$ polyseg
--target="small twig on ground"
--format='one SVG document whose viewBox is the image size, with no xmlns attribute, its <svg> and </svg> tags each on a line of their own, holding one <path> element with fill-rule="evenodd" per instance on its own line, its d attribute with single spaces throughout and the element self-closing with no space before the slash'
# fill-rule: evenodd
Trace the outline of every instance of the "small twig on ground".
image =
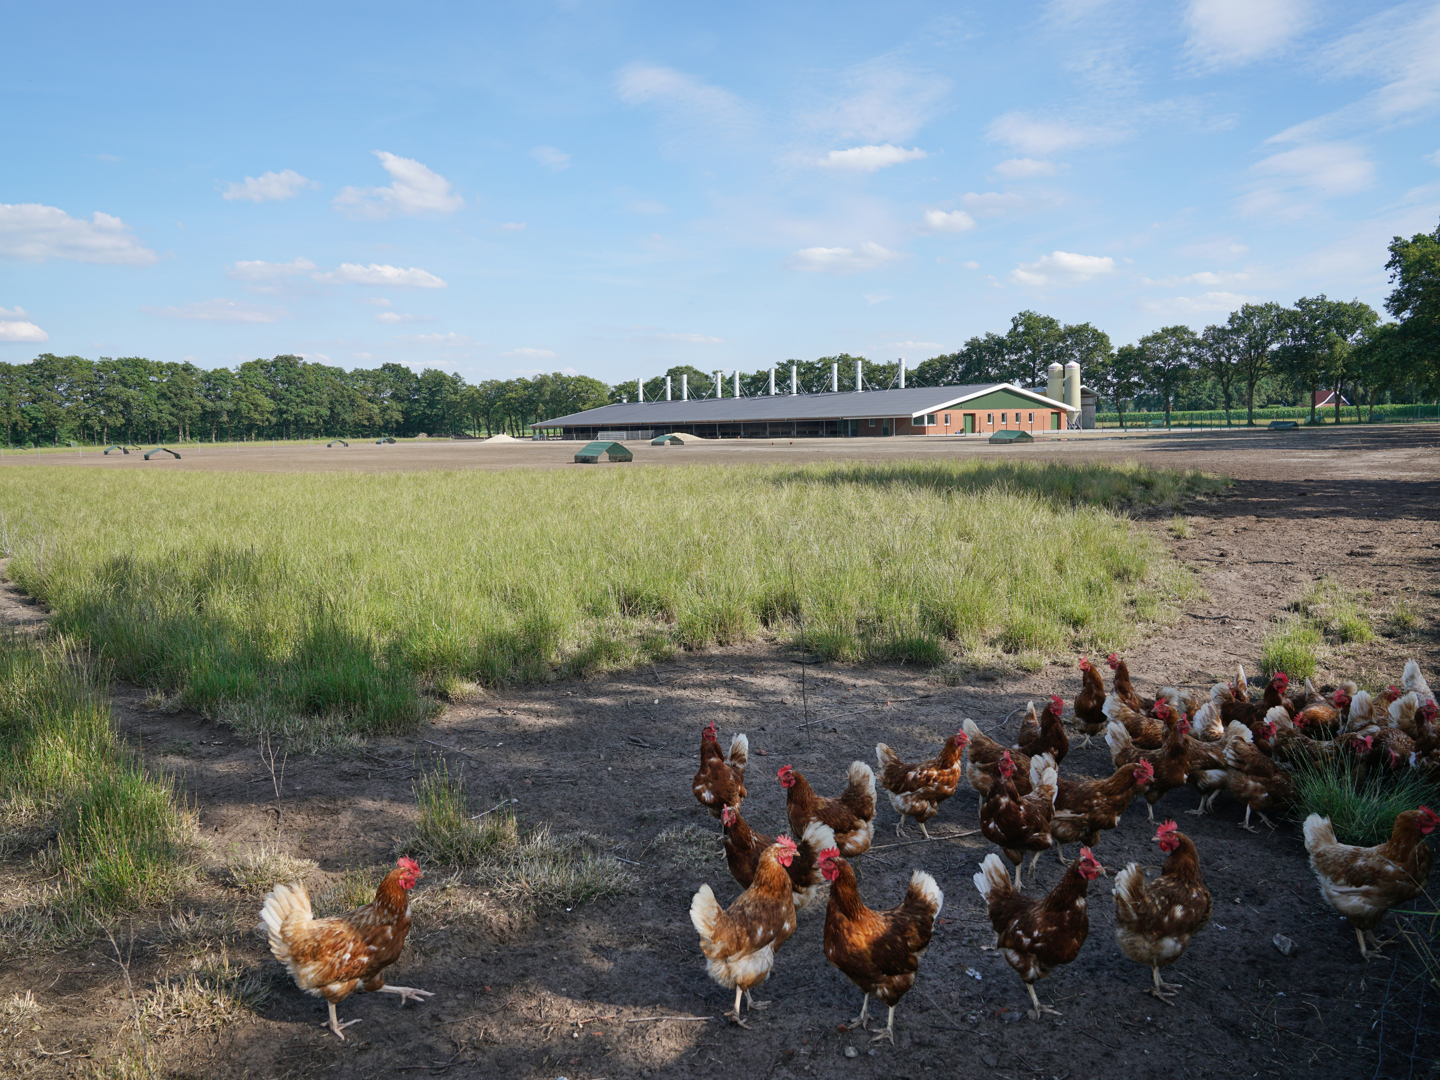
<svg viewBox="0 0 1440 1080">
<path fill-rule="evenodd" d="M 266 731 L 263 735 L 256 750 L 262 761 L 267 767 L 274 790 L 277 804 L 282 793 L 285 766 L 288 759 L 288 747 L 281 758 L 278 774 L 276 768 L 276 753 L 272 745 L 270 732 Z"/>
<path fill-rule="evenodd" d="M 115 953 L 115 961 L 121 970 L 132 1007 L 132 1014 L 135 1026 L 137 1043 L 141 1052 L 146 1074 L 153 1075 L 154 1069 L 150 1057 L 150 1048 L 144 1032 L 141 1016 L 141 1012 L 130 975 L 130 957 L 129 953 L 122 957 L 118 944 L 109 928 L 100 924 Z M 134 938 L 132 934 L 130 946 L 133 951 Z"/>
<path fill-rule="evenodd" d="M 624 1023 L 629 1024 L 656 1021 L 683 1021 L 706 1022 L 714 1018 L 709 1016 L 698 1017 L 696 1016 L 682 1016 L 678 1015 L 662 1016 L 647 1017 L 626 1019 Z"/>
<path fill-rule="evenodd" d="M 882 850 L 940 841 L 974 835 L 980 830 L 968 830 L 960 832 L 941 835 L 935 835 L 927 839 L 913 840 L 881 845 L 872 845 L 870 851 Z"/>
<path fill-rule="evenodd" d="M 429 745 L 434 746 L 447 751 L 459 754 L 464 757 L 477 763 L 481 763 L 479 759 L 460 749 L 426 739 L 420 739 L 416 741 Z"/>
<path fill-rule="evenodd" d="M 478 814 L 472 816 L 470 820 L 477 820 L 484 817 L 509 804 L 514 804 L 519 801 L 512 798 L 502 799 L 502 800 L 493 807 Z"/>
</svg>

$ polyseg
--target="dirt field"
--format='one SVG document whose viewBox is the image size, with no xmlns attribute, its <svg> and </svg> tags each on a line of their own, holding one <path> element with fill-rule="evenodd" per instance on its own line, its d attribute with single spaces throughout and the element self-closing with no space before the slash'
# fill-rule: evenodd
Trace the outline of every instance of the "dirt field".
<svg viewBox="0 0 1440 1080">
<path fill-rule="evenodd" d="M 871 761 L 878 740 L 912 760 L 930 757 L 966 716 L 1010 742 L 1025 702 L 1055 692 L 1071 700 L 1080 684 L 1070 661 L 1034 674 L 978 672 L 970 685 L 945 687 L 906 667 L 801 666 L 785 648 L 764 644 L 697 654 L 628 674 L 546 686 L 452 707 L 418 738 L 374 741 L 361 752 L 289 760 L 280 799 L 253 746 L 196 717 L 149 710 L 143 690 L 117 687 L 117 722 L 149 762 L 176 774 L 198 811 L 211 877 L 192 900 L 161 917 L 138 918 L 122 939 L 137 993 L 188 967 L 189 957 L 224 942 L 234 960 L 269 977 L 269 1001 L 219 1029 L 178 1023 L 156 1042 L 169 1075 L 208 1078 L 448 1076 L 552 1078 L 793 1076 L 1054 1078 L 1291 1075 L 1311 1077 L 1406 1076 L 1409 1062 L 1375 1071 L 1392 960 L 1361 962 L 1352 931 L 1320 901 L 1295 827 L 1239 831 L 1242 810 L 1222 796 L 1215 817 L 1183 816 L 1197 801 L 1188 788 L 1167 795 L 1157 810 L 1194 838 L 1215 904 L 1214 920 L 1166 977 L 1185 986 L 1172 1008 L 1145 994 L 1150 972 L 1122 957 L 1113 939 L 1112 877 L 1091 887 L 1091 936 L 1079 958 L 1036 987 L 1065 1016 L 1030 1022 L 1023 984 L 989 946 L 994 938 L 971 876 L 991 846 L 978 835 L 974 797 L 962 788 L 931 824 L 936 843 L 896 841 L 894 812 L 883 797 L 874 849 L 857 861 L 862 893 L 874 908 L 898 903 L 912 867 L 932 872 L 947 900 L 915 988 L 897 1010 L 895 1048 L 839 1028 L 855 1014 L 861 995 L 822 955 L 823 906 L 804 912 L 760 996 L 775 1002 L 743 1031 L 723 1022 L 730 994 L 708 980 L 688 916 L 691 893 L 706 880 L 726 904 L 738 893 L 716 846 L 655 846 L 661 831 L 690 823 L 719 835 L 689 791 L 702 726 L 749 733 L 752 755 L 745 815 L 758 830 L 782 828 L 785 804 L 774 770 L 791 762 L 824 794 L 838 792 L 851 759 Z M 1328 674 L 1395 678 L 1408 655 L 1440 673 L 1440 426 L 1388 429 L 1076 440 L 1013 448 L 896 439 L 798 443 L 756 455 L 753 444 L 636 450 L 636 464 L 1005 453 L 1120 458 L 1227 473 L 1238 481 L 1226 496 L 1185 509 L 1194 537 L 1174 540 L 1166 518 L 1146 523 L 1198 572 L 1205 591 L 1176 624 L 1127 654 L 1137 686 L 1204 685 L 1232 675 L 1237 660 L 1256 672 L 1260 639 L 1272 617 L 1322 573 L 1364 592 L 1378 617 L 1403 595 L 1421 618 L 1418 632 L 1332 653 Z M 409 948 L 389 975 L 437 996 L 398 1011 L 389 996 L 354 995 L 339 1007 L 343 1019 L 363 1018 L 342 1044 L 320 1026 L 325 1003 L 299 994 L 251 931 L 263 892 L 226 885 L 226 853 L 268 845 L 320 863 L 316 883 L 355 867 L 382 868 L 414 819 L 413 781 L 440 758 L 465 776 L 475 812 L 515 797 L 522 825 L 585 832 L 638 875 L 633 894 L 517 919 L 463 887 L 426 899 L 447 884 L 442 870 L 421 883 Z M 0 1023 L 0 1059 L 21 1076 L 86 1075 L 87 1061 L 129 1044 L 131 1004 L 108 941 L 83 950 L 15 956 L 0 949 L 0 1001 L 30 989 L 41 1006 L 30 1027 Z M 562 466 L 575 445 L 434 444 L 305 451 L 245 451 L 235 464 L 201 454 L 178 462 L 94 461 L 104 468 L 404 468 Z M 1143 810 L 1133 808 L 1095 850 L 1107 869 L 1160 863 Z M 1065 774 L 1109 774 L 1109 755 L 1101 742 L 1067 757 Z M 1051 856 L 1040 860 L 1040 887 L 1055 883 L 1060 868 Z M 6 618 L 34 617 L 13 595 L 0 604 Z M 1300 946 L 1287 958 L 1271 942 L 1278 932 Z"/>
</svg>

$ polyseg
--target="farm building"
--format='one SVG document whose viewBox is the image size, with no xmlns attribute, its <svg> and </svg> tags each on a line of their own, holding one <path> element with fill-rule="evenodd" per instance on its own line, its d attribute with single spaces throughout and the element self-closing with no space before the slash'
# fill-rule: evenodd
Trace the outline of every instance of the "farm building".
<svg viewBox="0 0 1440 1080">
<path fill-rule="evenodd" d="M 530 424 L 537 438 L 632 440 L 649 440 L 660 434 L 677 433 L 712 438 L 872 437 L 898 436 L 988 435 L 1000 430 L 1047 431 L 1077 426 L 1081 410 L 1078 400 L 1074 404 L 1008 383 L 963 386 L 711 398 L 625 402 Z"/>
</svg>

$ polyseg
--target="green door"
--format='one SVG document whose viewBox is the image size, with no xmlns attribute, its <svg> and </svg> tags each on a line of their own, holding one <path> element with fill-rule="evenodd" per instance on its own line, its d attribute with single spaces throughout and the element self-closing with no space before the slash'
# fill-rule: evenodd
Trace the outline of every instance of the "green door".
<svg viewBox="0 0 1440 1080">
<path fill-rule="evenodd" d="M 964 434 L 974 434 L 975 420 L 975 415 L 966 413 L 964 416 Z"/>
<path fill-rule="evenodd" d="M 1051 430 L 1060 430 L 1060 413 L 1053 411 L 1051 413 L 1051 421 L 1050 426 Z"/>
</svg>

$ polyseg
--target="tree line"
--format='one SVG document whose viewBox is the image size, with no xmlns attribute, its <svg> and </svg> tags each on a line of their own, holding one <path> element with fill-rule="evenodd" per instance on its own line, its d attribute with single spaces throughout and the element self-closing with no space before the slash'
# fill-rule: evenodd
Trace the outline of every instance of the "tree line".
<svg viewBox="0 0 1440 1080">
<path fill-rule="evenodd" d="M 1007 331 L 973 337 L 958 351 L 929 358 L 906 372 L 906 386 L 967 385 L 1006 381 L 1029 387 L 1044 386 L 1050 363 L 1080 362 L 1085 383 L 1124 418 L 1126 410 L 1205 408 L 1242 409 L 1251 424 L 1258 406 L 1307 402 L 1316 419 L 1316 391 L 1334 391 L 1337 421 L 1342 397 L 1357 405 L 1432 400 L 1440 393 L 1440 231 L 1393 238 L 1387 265 L 1394 288 L 1385 302 L 1391 323 L 1363 302 L 1304 296 L 1289 307 L 1275 303 L 1247 304 L 1198 332 L 1183 324 L 1166 326 L 1118 348 L 1091 323 L 1067 324 L 1031 310 L 1015 314 Z M 45 353 L 26 364 L 0 364 L 0 418 L 7 443 L 144 442 L 433 434 L 525 434 L 530 423 L 636 397 L 636 381 L 608 385 L 588 376 L 557 373 L 468 384 L 460 375 L 429 368 L 417 374 L 401 363 L 349 371 L 287 355 L 245 362 L 233 371 L 131 357 L 90 359 Z M 900 364 L 842 354 L 808 361 L 788 360 L 775 368 L 776 393 L 789 393 L 792 363 L 802 393 L 829 391 L 834 364 L 840 391 L 855 390 L 855 360 L 862 360 L 865 389 L 898 386 Z M 691 398 L 733 394 L 735 380 L 681 364 L 667 370 L 676 399 L 685 375 Z M 769 393 L 770 368 L 738 376 L 742 395 Z M 665 397 L 665 376 L 644 383 L 646 401 Z"/>
</svg>

